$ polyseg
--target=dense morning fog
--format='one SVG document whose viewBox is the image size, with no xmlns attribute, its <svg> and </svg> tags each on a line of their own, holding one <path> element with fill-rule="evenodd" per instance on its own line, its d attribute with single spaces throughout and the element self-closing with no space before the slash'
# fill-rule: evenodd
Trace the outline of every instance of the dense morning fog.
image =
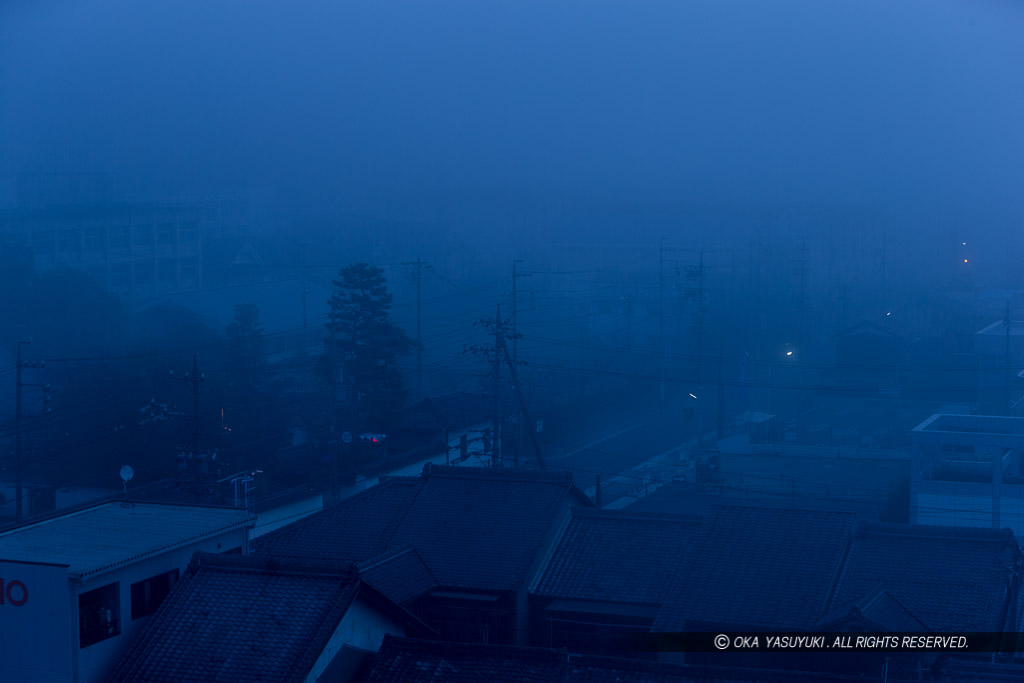
<svg viewBox="0 0 1024 683">
<path fill-rule="evenodd" d="M 1017 257 L 1024 245 L 1024 5 L 1010 0 L 887 1 L 732 0 L 524 1 L 0 0 L 0 681 L 628 682 L 1024 681 L 1024 286 Z"/>
</svg>

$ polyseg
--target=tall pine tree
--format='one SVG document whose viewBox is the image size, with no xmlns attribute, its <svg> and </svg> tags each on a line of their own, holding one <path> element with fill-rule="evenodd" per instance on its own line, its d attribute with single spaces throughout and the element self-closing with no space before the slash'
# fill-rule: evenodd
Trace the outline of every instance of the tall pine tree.
<svg viewBox="0 0 1024 683">
<path fill-rule="evenodd" d="M 328 328 L 334 341 L 333 368 L 341 370 L 341 381 L 348 391 L 344 406 L 360 427 L 373 431 L 384 431 L 390 426 L 405 398 L 405 391 L 397 363 L 398 357 L 411 351 L 416 344 L 405 332 L 391 321 L 389 315 L 393 296 L 388 292 L 385 274 L 381 268 L 365 263 L 355 263 L 340 270 L 337 279 L 333 281 L 334 291 L 330 303 Z"/>
</svg>

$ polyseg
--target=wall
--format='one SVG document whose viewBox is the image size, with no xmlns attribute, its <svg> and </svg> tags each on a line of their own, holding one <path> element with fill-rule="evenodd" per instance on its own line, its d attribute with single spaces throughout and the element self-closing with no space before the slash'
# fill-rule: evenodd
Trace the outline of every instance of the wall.
<svg viewBox="0 0 1024 683">
<path fill-rule="evenodd" d="M 306 679 L 306 683 L 314 683 L 323 673 L 334 658 L 344 646 L 375 652 L 379 650 L 384 634 L 388 633 L 398 636 L 405 636 L 406 632 L 403 626 L 371 605 L 362 596 L 357 596 L 351 605 L 315 664 Z"/>
<path fill-rule="evenodd" d="M 71 607 L 68 591 L 68 566 L 6 561 L 0 561 L 0 577 L 4 582 L 3 604 L 0 604 L 0 680 L 23 683 L 69 681 L 73 676 L 73 652 L 69 643 L 71 620 Z M 20 587 L 11 588 L 11 581 L 18 581 L 26 587 L 27 595 L 22 594 Z M 14 604 L 23 600 L 23 604 Z"/>
</svg>

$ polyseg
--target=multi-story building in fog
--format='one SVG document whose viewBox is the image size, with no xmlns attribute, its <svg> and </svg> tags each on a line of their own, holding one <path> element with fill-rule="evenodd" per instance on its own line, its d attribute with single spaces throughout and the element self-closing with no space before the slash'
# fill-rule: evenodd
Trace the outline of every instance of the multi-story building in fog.
<svg viewBox="0 0 1024 683">
<path fill-rule="evenodd" d="M 16 205 L 0 214 L 0 236 L 31 249 L 37 271 L 65 266 L 80 270 L 91 276 L 104 288 L 121 296 L 131 305 L 172 293 L 201 289 L 204 284 L 204 241 L 223 236 L 238 238 L 248 229 L 248 205 L 242 201 L 178 202 L 115 201 L 107 176 L 30 176 L 19 179 Z"/>
</svg>

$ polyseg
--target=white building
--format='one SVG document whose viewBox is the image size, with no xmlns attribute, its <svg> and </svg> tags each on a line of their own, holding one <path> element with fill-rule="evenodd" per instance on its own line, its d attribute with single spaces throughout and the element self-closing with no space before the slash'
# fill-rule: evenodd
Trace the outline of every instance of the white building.
<svg viewBox="0 0 1024 683">
<path fill-rule="evenodd" d="M 1024 535 L 1024 418 L 978 415 L 935 414 L 912 430 L 912 459 L 910 505 L 910 522 L 916 524 L 975 527 L 1011 528 L 1016 536 Z"/>
<path fill-rule="evenodd" d="M 111 667 L 170 590 L 196 551 L 215 553 L 246 553 L 251 517 L 240 509 L 112 501 L 56 516 L 0 533 L 0 670 L 0 681 L 65 681 L 82 682 L 106 680 Z"/>
</svg>

